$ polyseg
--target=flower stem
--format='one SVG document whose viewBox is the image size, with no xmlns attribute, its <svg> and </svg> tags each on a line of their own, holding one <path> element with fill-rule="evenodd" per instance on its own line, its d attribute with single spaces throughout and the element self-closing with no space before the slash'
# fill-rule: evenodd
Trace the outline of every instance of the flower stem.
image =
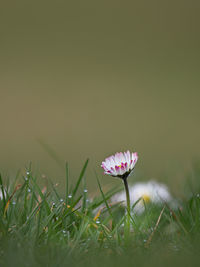
<svg viewBox="0 0 200 267">
<path fill-rule="evenodd" d="M 127 209 L 126 225 L 125 226 L 125 239 L 128 243 L 128 241 L 130 234 L 130 197 L 128 184 L 127 179 L 126 177 L 124 180 L 123 178 L 126 193 Z"/>
</svg>

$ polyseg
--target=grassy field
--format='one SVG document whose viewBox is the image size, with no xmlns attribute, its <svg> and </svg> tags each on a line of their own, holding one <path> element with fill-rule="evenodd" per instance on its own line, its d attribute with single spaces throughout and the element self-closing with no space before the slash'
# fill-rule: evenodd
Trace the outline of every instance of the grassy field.
<svg viewBox="0 0 200 267">
<path fill-rule="evenodd" d="M 70 1 L 37 1 L 18 0 L 20 1 L 1 1 L 0 18 L 0 128 L 0 267 L 65 266 L 75 267 L 80 266 L 150 266 L 199 266 L 200 228 L 200 171 L 199 162 L 192 167 L 193 162 L 200 157 L 199 149 L 200 123 L 200 89 L 200 50 L 199 17 L 200 1 L 136 1 L 123 1 L 119 0 L 101 1 L 82 0 Z M 126 202 L 122 180 L 104 175 L 100 164 L 105 156 L 128 149 L 139 152 L 139 160 L 133 177 L 128 178 L 131 195 L 131 208 Z M 136 184 L 153 186 L 151 179 L 156 180 L 161 189 L 167 188 L 162 183 L 169 185 L 170 201 L 153 201 L 146 195 L 138 198 L 132 189 Z M 134 167 L 127 160 L 116 163 L 119 172 L 126 169 L 130 173 Z M 111 166 L 107 171 L 118 171 Z M 121 190 L 124 194 L 122 198 L 118 195 Z"/>
<path fill-rule="evenodd" d="M 31 164 L 22 172 L 18 173 L 15 178 L 1 177 L 0 222 L 0 266 L 95 266 L 101 266 L 105 265 L 114 266 L 165 266 L 181 264 L 181 266 L 197 266 L 199 261 L 200 229 L 200 207 L 199 184 L 200 170 L 196 164 L 192 174 L 188 176 L 188 182 L 191 178 L 195 181 L 193 185 L 188 183 L 184 199 L 178 201 L 178 206 L 173 210 L 166 202 L 158 206 L 154 204 L 145 205 L 145 210 L 142 214 L 131 213 L 131 232 L 128 239 L 124 239 L 124 229 L 126 221 L 126 216 L 125 208 L 119 203 L 110 203 L 111 198 L 120 188 L 113 188 L 105 193 L 100 184 L 100 178 L 97 177 L 97 186 L 99 190 L 99 195 L 91 199 L 86 188 L 88 159 L 84 165 L 75 185 L 71 186 L 68 167 L 66 163 L 66 176 L 65 188 L 61 195 L 57 189 L 57 185 L 46 179 L 41 183 L 41 179 L 31 170 Z"/>
</svg>

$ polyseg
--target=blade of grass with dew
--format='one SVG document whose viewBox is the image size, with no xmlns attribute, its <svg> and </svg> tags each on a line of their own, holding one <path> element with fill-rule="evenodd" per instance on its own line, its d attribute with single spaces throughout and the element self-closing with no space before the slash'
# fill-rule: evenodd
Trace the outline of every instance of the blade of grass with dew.
<svg viewBox="0 0 200 267">
<path fill-rule="evenodd" d="M 83 196 L 82 207 L 82 211 L 83 213 L 86 209 L 86 207 L 87 201 L 86 203 L 87 197 L 87 191 L 86 186 L 87 188 L 86 183 L 86 178 L 84 174 L 82 181 L 83 181 Z"/>
<path fill-rule="evenodd" d="M 74 198 L 76 194 L 82 179 L 83 179 L 83 177 L 85 173 L 89 160 L 90 159 L 87 159 L 82 169 L 79 177 L 76 184 L 72 194 L 73 199 Z"/>
<path fill-rule="evenodd" d="M 4 209 L 4 215 L 5 215 L 7 211 L 11 201 L 15 193 L 20 189 L 21 185 L 22 184 L 20 184 L 16 186 L 13 192 L 9 198 Z"/>
<path fill-rule="evenodd" d="M 51 180 L 52 179 L 49 179 L 51 186 L 56 197 L 59 202 L 61 198 L 56 189 L 55 186 Z"/>
<path fill-rule="evenodd" d="M 33 208 L 34 202 L 38 204 L 39 203 L 37 197 L 35 193 L 35 188 L 36 190 L 35 185 L 33 185 L 31 189 L 31 195 L 29 207 L 29 214 L 30 214 Z"/>
<path fill-rule="evenodd" d="M 65 168 L 65 199 L 66 205 L 68 205 L 68 201 L 69 189 L 69 166 L 67 162 L 66 161 Z"/>
<path fill-rule="evenodd" d="M 61 203 L 55 210 L 51 211 L 51 214 L 47 216 L 42 224 L 43 224 L 43 227 L 41 228 L 47 227 L 50 223 L 55 216 L 56 218 L 56 215 L 62 205 Z"/>
</svg>

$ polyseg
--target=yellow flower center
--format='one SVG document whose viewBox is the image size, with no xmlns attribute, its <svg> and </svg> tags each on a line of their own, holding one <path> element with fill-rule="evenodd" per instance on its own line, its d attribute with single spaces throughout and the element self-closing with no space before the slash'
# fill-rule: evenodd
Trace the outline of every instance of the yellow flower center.
<svg viewBox="0 0 200 267">
<path fill-rule="evenodd" d="M 143 199 L 145 203 L 149 203 L 150 201 L 150 196 L 145 194 L 142 195 L 142 199 Z"/>
</svg>

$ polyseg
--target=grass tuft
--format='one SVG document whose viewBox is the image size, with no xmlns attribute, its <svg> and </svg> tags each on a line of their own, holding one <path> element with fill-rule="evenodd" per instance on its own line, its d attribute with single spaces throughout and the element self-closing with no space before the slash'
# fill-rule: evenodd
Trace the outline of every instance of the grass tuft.
<svg viewBox="0 0 200 267">
<path fill-rule="evenodd" d="M 126 212 L 121 202 L 111 203 L 110 199 L 120 189 L 115 187 L 105 193 L 97 177 L 97 184 L 99 191 L 99 196 L 91 199 L 86 189 L 86 173 L 89 160 L 86 160 L 75 185 L 70 187 L 69 167 L 67 162 L 65 168 L 66 182 L 64 196 L 57 190 L 56 186 L 49 180 L 46 186 L 40 187 L 39 178 L 33 173 L 30 164 L 25 176 L 17 174 L 17 179 L 10 179 L 0 176 L 1 197 L 0 202 L 0 266 L 68 266 L 72 265 L 83 266 L 101 266 L 106 264 L 120 267 L 123 264 L 141 266 L 148 262 L 150 266 L 154 266 L 158 263 L 176 265 L 178 261 L 183 266 L 187 261 L 194 265 L 198 257 L 198 250 L 200 243 L 200 201 L 199 188 L 195 188 L 195 194 L 192 190 L 186 198 L 179 203 L 177 209 L 172 209 L 166 204 L 159 206 L 150 204 L 145 206 L 145 211 L 141 214 L 131 213 L 131 223 L 130 241 L 127 248 L 124 241 L 124 228 Z M 200 178 L 199 168 L 195 173 L 196 177 Z M 155 255 L 159 255 L 159 259 L 156 263 Z M 138 205 L 139 199 L 134 205 Z"/>
</svg>

